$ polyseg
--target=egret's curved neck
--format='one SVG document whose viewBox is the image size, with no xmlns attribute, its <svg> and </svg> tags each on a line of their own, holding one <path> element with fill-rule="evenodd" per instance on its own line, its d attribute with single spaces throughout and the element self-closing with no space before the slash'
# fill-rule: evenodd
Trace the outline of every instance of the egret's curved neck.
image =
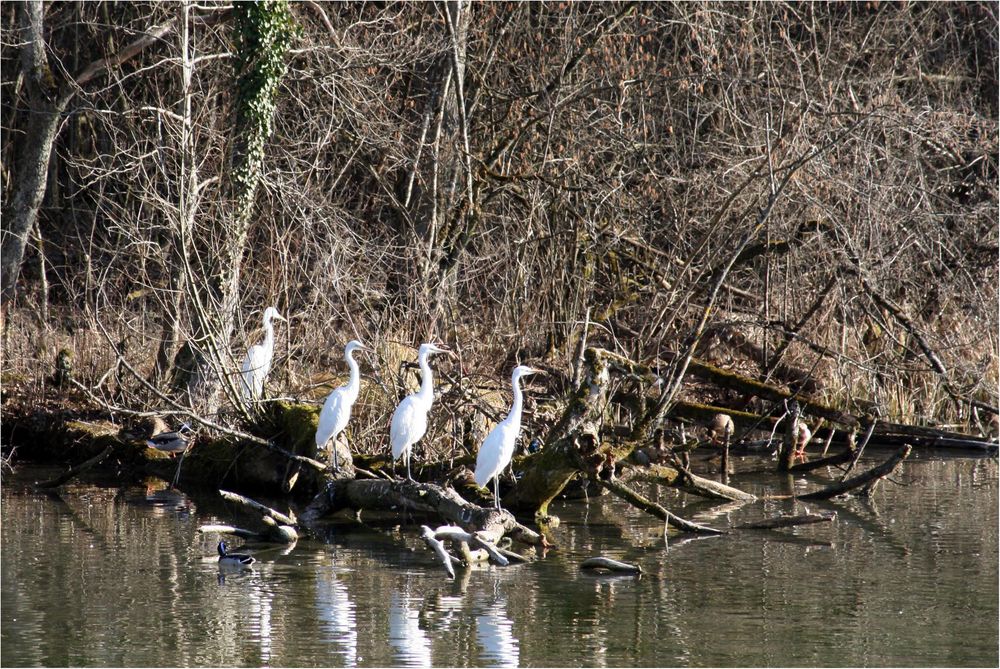
<svg viewBox="0 0 1000 669">
<path fill-rule="evenodd" d="M 264 320 L 265 337 L 264 344 L 266 349 L 273 349 L 274 337 L 274 330 L 272 320 L 269 318 Z"/>
<path fill-rule="evenodd" d="M 353 350 L 345 355 L 345 359 L 350 369 L 350 374 L 349 381 L 347 385 L 348 391 L 352 394 L 358 393 L 360 382 L 359 364 L 353 359 Z"/>
<path fill-rule="evenodd" d="M 422 377 L 421 387 L 418 394 L 422 402 L 429 406 L 433 400 L 433 377 L 431 369 L 427 359 L 427 354 L 419 356 L 418 361 Z"/>
<path fill-rule="evenodd" d="M 513 401 L 511 409 L 506 419 L 509 422 L 516 425 L 520 423 L 523 405 L 523 394 L 520 385 L 520 376 L 515 374 L 512 378 L 513 396 Z"/>
</svg>

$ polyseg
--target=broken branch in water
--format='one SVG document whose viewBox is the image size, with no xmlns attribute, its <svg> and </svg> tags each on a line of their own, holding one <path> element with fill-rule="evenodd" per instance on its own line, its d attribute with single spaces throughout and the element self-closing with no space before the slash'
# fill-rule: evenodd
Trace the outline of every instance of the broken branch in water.
<svg viewBox="0 0 1000 669">
<path fill-rule="evenodd" d="M 911 446 L 905 444 L 885 462 L 857 476 L 830 486 L 821 490 L 797 496 L 798 499 L 828 499 L 845 493 L 856 488 L 863 487 L 872 482 L 890 475 L 902 461 L 906 459 L 912 450 Z"/>
<path fill-rule="evenodd" d="M 810 513 L 793 516 L 781 516 L 762 521 L 742 524 L 733 528 L 735 530 L 762 529 L 772 529 L 833 521 L 836 517 L 836 513 L 832 512 L 830 513 Z"/>
<path fill-rule="evenodd" d="M 724 531 L 691 522 L 677 516 L 658 504 L 646 498 L 630 488 L 618 482 L 595 479 L 597 483 L 636 507 L 668 523 L 675 528 L 687 532 L 710 534 L 724 534 Z"/>
</svg>

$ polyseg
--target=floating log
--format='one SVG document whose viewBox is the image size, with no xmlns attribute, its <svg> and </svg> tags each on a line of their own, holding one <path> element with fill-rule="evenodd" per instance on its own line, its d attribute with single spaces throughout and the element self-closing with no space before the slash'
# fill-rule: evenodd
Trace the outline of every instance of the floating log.
<svg viewBox="0 0 1000 669">
<path fill-rule="evenodd" d="M 580 569 L 585 569 L 606 570 L 614 572 L 639 574 L 643 573 L 640 565 L 627 563 L 601 556 L 586 558 L 580 565 Z"/>
</svg>

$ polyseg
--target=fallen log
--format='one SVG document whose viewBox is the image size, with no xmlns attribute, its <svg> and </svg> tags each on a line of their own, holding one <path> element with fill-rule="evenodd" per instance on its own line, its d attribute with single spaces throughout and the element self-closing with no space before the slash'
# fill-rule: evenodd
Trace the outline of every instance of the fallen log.
<svg viewBox="0 0 1000 669">
<path fill-rule="evenodd" d="M 298 524 L 293 514 L 287 515 L 249 498 L 229 491 L 219 490 L 219 494 L 223 499 L 237 504 L 249 510 L 262 514 L 262 521 L 266 527 L 265 531 L 260 533 L 260 538 L 267 541 L 286 544 L 294 543 L 298 538 Z"/>
<path fill-rule="evenodd" d="M 509 512 L 478 506 L 467 501 L 454 490 L 430 483 L 423 483 L 405 480 L 366 480 L 329 480 L 325 489 L 315 496 L 300 518 L 300 523 L 308 526 L 323 517 L 342 509 L 391 511 L 396 512 L 403 510 L 438 517 L 476 536 L 495 544 L 503 535 L 529 545 L 548 546 L 544 536 L 524 526 Z"/>
<path fill-rule="evenodd" d="M 906 459 L 912 450 L 909 445 L 905 445 L 885 462 L 857 476 L 830 486 L 821 490 L 796 496 L 797 499 L 806 500 L 818 500 L 829 499 L 857 488 L 863 487 L 872 482 L 890 475 L 901 462 Z"/>
</svg>

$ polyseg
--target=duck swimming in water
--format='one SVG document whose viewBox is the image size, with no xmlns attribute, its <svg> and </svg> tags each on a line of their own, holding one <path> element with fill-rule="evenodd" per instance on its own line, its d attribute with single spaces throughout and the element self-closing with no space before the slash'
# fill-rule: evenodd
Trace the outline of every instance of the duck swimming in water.
<svg viewBox="0 0 1000 669">
<path fill-rule="evenodd" d="M 225 541 L 220 541 L 218 546 L 219 560 L 219 564 L 236 565 L 249 566 L 255 562 L 255 558 L 247 554 L 235 553 L 228 553 Z"/>
</svg>

